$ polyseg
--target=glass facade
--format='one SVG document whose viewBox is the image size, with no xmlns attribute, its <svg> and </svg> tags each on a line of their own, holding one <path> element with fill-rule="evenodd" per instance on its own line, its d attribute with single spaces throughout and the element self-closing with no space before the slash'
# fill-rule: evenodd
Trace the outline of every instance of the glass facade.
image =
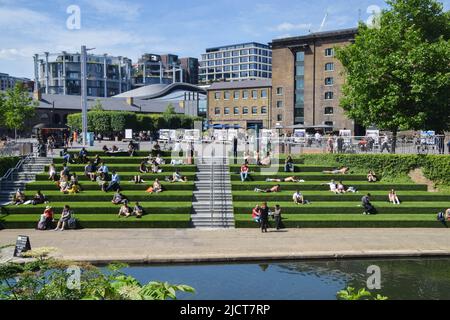
<svg viewBox="0 0 450 320">
<path fill-rule="evenodd" d="M 295 95 L 294 118 L 294 124 L 304 124 L 304 73 L 305 53 L 302 51 L 296 53 L 295 88 Z"/>
</svg>

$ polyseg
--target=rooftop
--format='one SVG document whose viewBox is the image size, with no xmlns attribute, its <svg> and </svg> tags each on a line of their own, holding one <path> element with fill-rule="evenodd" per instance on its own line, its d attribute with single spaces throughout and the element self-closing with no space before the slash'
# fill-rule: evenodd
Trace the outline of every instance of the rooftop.
<svg viewBox="0 0 450 320">
<path fill-rule="evenodd" d="M 206 53 L 210 53 L 224 50 L 237 49 L 242 49 L 254 47 L 259 47 L 268 49 L 270 48 L 268 44 L 264 44 L 256 42 L 247 42 L 249 43 L 244 43 L 228 45 L 220 46 L 206 49 Z"/>
<path fill-rule="evenodd" d="M 212 90 L 233 89 L 257 88 L 264 87 L 271 87 L 272 83 L 272 79 L 259 79 L 257 80 L 246 80 L 242 81 L 224 82 L 217 82 L 212 84 L 208 89 L 208 91 Z"/>
<path fill-rule="evenodd" d="M 289 44 L 295 42 L 308 42 L 312 40 L 320 39 L 333 38 L 344 38 L 348 37 L 349 39 L 354 37 L 357 34 L 358 30 L 357 28 L 348 28 L 350 29 L 345 29 L 330 31 L 319 32 L 313 33 L 307 35 L 291 37 L 278 39 L 274 39 L 271 44 L 273 46 L 281 46 Z"/>
</svg>

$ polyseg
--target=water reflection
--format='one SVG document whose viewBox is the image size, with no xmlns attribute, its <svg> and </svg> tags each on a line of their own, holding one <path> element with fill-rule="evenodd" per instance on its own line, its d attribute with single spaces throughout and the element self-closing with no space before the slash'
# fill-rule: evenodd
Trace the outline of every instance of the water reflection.
<svg viewBox="0 0 450 320">
<path fill-rule="evenodd" d="M 185 298 L 222 300 L 235 299 L 240 300 L 244 299 L 265 300 L 269 299 L 286 300 L 308 300 L 321 299 L 325 300 L 336 299 L 336 293 L 349 286 L 360 288 L 365 287 L 369 274 L 366 273 L 369 266 L 376 265 L 381 269 L 382 290 L 372 292 L 381 294 L 393 299 L 450 299 L 450 259 L 423 259 L 421 260 L 368 260 L 336 261 L 296 262 L 245 264 L 178 266 L 132 267 L 125 270 L 143 282 L 154 280 L 166 281 L 177 284 L 187 284 L 192 286 L 198 291 L 196 296 L 180 295 L 181 299 Z"/>
</svg>

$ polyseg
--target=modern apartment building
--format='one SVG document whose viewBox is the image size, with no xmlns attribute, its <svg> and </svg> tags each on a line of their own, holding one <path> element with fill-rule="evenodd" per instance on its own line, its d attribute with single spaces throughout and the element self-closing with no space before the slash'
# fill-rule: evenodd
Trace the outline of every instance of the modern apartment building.
<svg viewBox="0 0 450 320">
<path fill-rule="evenodd" d="M 81 94 L 81 53 L 69 53 L 63 52 L 54 54 L 46 53 L 42 55 L 37 54 L 34 56 L 35 70 L 35 80 L 37 88 L 43 93 L 50 94 L 77 95 Z M 87 58 L 87 92 L 88 96 L 99 97 L 110 97 L 126 91 L 131 90 L 131 79 L 132 63 L 130 59 L 121 56 L 115 57 L 107 55 L 97 55 L 89 54 Z"/>
<path fill-rule="evenodd" d="M 169 84 L 179 82 L 184 82 L 194 84 L 198 83 L 198 59 L 194 58 L 183 58 L 179 59 L 177 55 L 169 54 L 165 55 L 149 54 L 144 54 L 133 67 L 132 83 L 134 87 L 139 87 L 144 85 L 159 84 Z"/>
<path fill-rule="evenodd" d="M 259 80 L 250 80 L 242 81 L 213 83 L 208 89 L 208 119 L 211 125 L 219 124 L 223 125 L 238 126 L 245 129 L 265 128 L 269 128 L 271 116 L 270 112 L 271 108 L 272 86 L 270 79 L 263 79 Z"/>
<path fill-rule="evenodd" d="M 27 78 L 14 77 L 9 75 L 9 74 L 4 73 L 0 73 L 0 91 L 5 91 L 7 90 L 15 87 L 16 83 L 21 83 L 31 92 L 33 89 L 33 81 Z"/>
<path fill-rule="evenodd" d="M 273 40 L 272 45 L 273 54 L 272 93 L 272 128 L 278 123 L 287 128 L 296 125 L 303 125 L 310 127 L 325 125 L 331 126 L 336 130 L 344 128 L 354 130 L 358 133 L 360 129 L 353 121 L 347 118 L 339 104 L 342 86 L 345 80 L 342 65 L 335 56 L 335 49 L 350 44 L 354 39 L 358 29 L 346 29 L 334 31 L 315 33 L 303 36 Z"/>
<path fill-rule="evenodd" d="M 199 71 L 199 84 L 205 84 L 215 82 L 266 79 L 272 78 L 272 51 L 268 45 L 252 42 L 248 43 L 219 47 L 206 49 L 206 53 L 202 54 Z"/>
</svg>

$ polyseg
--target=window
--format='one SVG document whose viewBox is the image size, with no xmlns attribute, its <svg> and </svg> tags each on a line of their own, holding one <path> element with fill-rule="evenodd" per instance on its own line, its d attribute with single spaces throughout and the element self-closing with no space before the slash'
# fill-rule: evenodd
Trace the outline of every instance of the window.
<svg viewBox="0 0 450 320">
<path fill-rule="evenodd" d="M 263 89 L 262 91 L 261 89 L 261 98 L 267 98 L 267 89 Z"/>
<path fill-rule="evenodd" d="M 237 115 L 239 114 L 239 107 L 234 107 L 234 114 Z"/>
<path fill-rule="evenodd" d="M 297 52 L 296 55 L 296 60 L 297 62 L 301 62 L 305 60 L 305 53 L 303 52 Z"/>
<path fill-rule="evenodd" d="M 277 121 L 283 121 L 283 117 L 282 114 L 278 114 L 277 117 Z"/>
<path fill-rule="evenodd" d="M 334 97 L 334 93 L 332 92 L 326 92 L 325 95 L 325 100 L 332 100 Z"/>
<path fill-rule="evenodd" d="M 296 69 L 296 76 L 304 76 L 304 66 L 297 66 Z"/>
<path fill-rule="evenodd" d="M 233 51 L 232 54 L 232 56 L 237 57 L 235 56 L 239 56 L 239 51 Z"/>
<path fill-rule="evenodd" d="M 258 97 L 258 91 L 256 90 L 252 90 L 252 97 L 253 99 L 257 99 Z"/>
<path fill-rule="evenodd" d="M 325 78 L 325 84 L 326 86 L 330 86 L 334 84 L 334 78 L 332 77 L 329 77 Z"/>
<path fill-rule="evenodd" d="M 326 63 L 325 66 L 325 71 L 334 71 L 334 63 Z"/>
<path fill-rule="evenodd" d="M 224 109 L 224 113 L 225 115 L 229 115 L 230 113 L 230 108 L 229 107 L 225 107 Z"/>
<path fill-rule="evenodd" d="M 238 64 L 239 62 L 239 58 L 233 58 L 232 61 L 233 64 Z"/>
<path fill-rule="evenodd" d="M 261 107 L 261 114 L 267 114 L 267 107 Z"/>
<path fill-rule="evenodd" d="M 325 49 L 325 56 L 328 57 L 333 57 L 334 55 L 334 49 L 332 48 L 329 48 Z"/>
<path fill-rule="evenodd" d="M 218 59 L 222 58 L 222 53 L 216 53 L 215 56 L 216 59 Z"/>
<path fill-rule="evenodd" d="M 221 92 L 215 92 L 215 100 L 220 100 L 221 98 Z"/>
<path fill-rule="evenodd" d="M 234 91 L 233 96 L 234 96 L 234 100 L 238 100 L 240 96 L 240 92 L 238 91 Z"/>
<path fill-rule="evenodd" d="M 327 115 L 333 115 L 334 113 L 334 108 L 332 107 L 325 107 L 324 114 Z"/>
<path fill-rule="evenodd" d="M 220 115 L 220 109 L 221 108 L 217 107 L 215 109 L 215 115 Z"/>
<path fill-rule="evenodd" d="M 252 107 L 252 113 L 253 115 L 258 114 L 258 107 Z"/>
<path fill-rule="evenodd" d="M 224 94 L 224 98 L 225 100 L 229 100 L 231 96 L 230 92 L 228 91 L 227 90 Z"/>
<path fill-rule="evenodd" d="M 279 87 L 276 89 L 277 95 L 283 95 L 283 88 L 282 87 Z"/>
<path fill-rule="evenodd" d="M 243 114 L 248 114 L 249 112 L 249 111 L 248 107 L 244 107 L 243 110 Z"/>
<path fill-rule="evenodd" d="M 334 122 L 330 121 L 325 121 L 324 123 L 325 125 L 334 127 Z"/>
<path fill-rule="evenodd" d="M 303 76 L 302 78 L 298 78 L 296 81 L 296 89 L 304 89 L 304 81 Z"/>
<path fill-rule="evenodd" d="M 241 63 L 245 63 L 249 62 L 249 58 L 247 57 L 244 57 L 240 58 L 240 60 Z"/>
<path fill-rule="evenodd" d="M 248 91 L 246 90 L 244 90 L 243 93 L 243 99 L 248 99 L 249 95 Z"/>
<path fill-rule="evenodd" d="M 283 108 L 283 101 L 277 101 L 276 104 L 277 108 Z"/>
</svg>

